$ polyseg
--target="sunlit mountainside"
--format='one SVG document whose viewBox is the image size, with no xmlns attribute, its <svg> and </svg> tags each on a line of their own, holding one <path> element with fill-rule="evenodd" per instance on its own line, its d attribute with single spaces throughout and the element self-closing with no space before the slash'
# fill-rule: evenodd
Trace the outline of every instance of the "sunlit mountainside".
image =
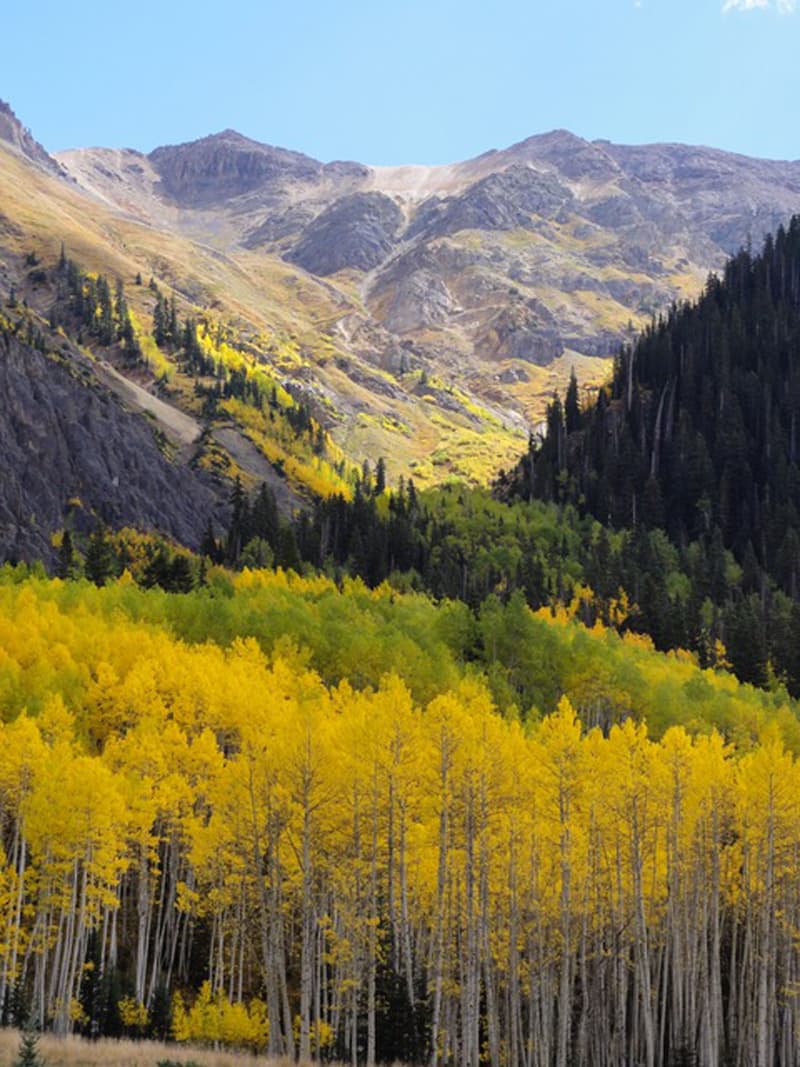
<svg viewBox="0 0 800 1067">
<path fill-rule="evenodd" d="M 217 363 L 258 368 L 317 421 L 328 437 L 327 466 L 385 456 L 391 478 L 412 475 L 420 486 L 451 477 L 482 480 L 515 458 L 555 387 L 562 388 L 573 366 L 587 389 L 602 381 L 616 346 L 677 296 L 696 293 L 710 268 L 800 206 L 800 166 L 756 161 L 715 151 L 671 145 L 631 148 L 581 140 L 561 130 L 452 166 L 375 168 L 353 163 L 320 163 L 300 154 L 259 144 L 231 131 L 143 155 L 132 150 L 80 149 L 49 158 L 7 110 L 0 156 L 0 278 L 39 315 L 48 317 L 55 296 L 52 272 L 62 244 L 82 270 L 121 279 L 145 359 L 133 366 L 114 350 L 98 353 L 94 341 L 83 345 L 134 382 L 196 420 L 176 431 L 166 408 L 151 412 L 182 448 L 193 435 L 207 461 L 257 479 L 266 475 L 258 453 L 286 465 L 296 443 L 277 440 L 258 415 L 229 404 L 205 416 L 178 344 L 157 348 L 151 339 L 155 298 L 150 279 L 177 305 L 178 318 L 192 317 L 227 348 Z M 320 456 L 301 455 L 287 482 L 300 494 L 337 479 L 312 470 Z M 104 369 L 102 376 L 128 403 L 141 406 L 143 397 Z"/>
</svg>

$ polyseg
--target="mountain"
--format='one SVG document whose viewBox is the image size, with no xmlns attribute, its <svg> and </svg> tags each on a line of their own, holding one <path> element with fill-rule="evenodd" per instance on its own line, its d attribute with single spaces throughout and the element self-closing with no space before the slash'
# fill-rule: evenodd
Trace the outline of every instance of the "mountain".
<svg viewBox="0 0 800 1067">
<path fill-rule="evenodd" d="M 344 162 L 327 164 L 226 131 L 189 144 L 158 148 L 148 156 L 93 150 L 62 153 L 59 158 L 78 183 L 149 222 L 168 220 L 181 232 L 230 251 L 241 247 L 282 258 L 362 299 L 361 321 L 383 328 L 395 341 L 409 341 L 432 364 L 457 358 L 462 369 L 485 374 L 509 369 L 505 362 L 548 365 L 564 351 L 593 356 L 612 355 L 630 324 L 639 325 L 675 297 L 695 291 L 707 273 L 749 240 L 758 241 L 800 206 L 800 164 L 759 161 L 715 150 L 675 145 L 629 147 L 583 140 L 564 130 L 530 138 L 510 148 L 449 166 L 379 168 Z M 378 360 L 390 339 L 383 336 L 372 342 Z"/>
<path fill-rule="evenodd" d="M 584 387 L 592 389 L 604 378 L 615 349 L 674 300 L 697 294 L 710 270 L 721 269 L 727 256 L 773 229 L 800 208 L 800 163 L 756 160 L 716 150 L 678 145 L 621 146 L 556 131 L 454 165 L 373 167 L 354 162 L 322 163 L 306 155 L 262 144 L 229 130 L 190 143 L 159 148 L 147 155 L 130 150 L 86 149 L 60 153 L 58 158 L 77 185 L 121 216 L 213 250 L 273 292 L 282 312 L 266 311 L 270 325 L 282 327 L 291 309 L 290 337 L 301 322 L 305 367 L 292 367 L 293 386 L 328 417 L 335 439 L 356 457 L 387 455 L 392 476 L 411 473 L 423 484 L 451 475 L 474 480 L 511 457 L 513 437 L 541 418 L 552 390 L 563 386 L 573 365 Z M 232 282 L 183 288 L 194 301 L 231 308 Z M 236 301 L 236 312 L 252 319 L 262 298 Z M 460 416 L 460 427 L 439 426 L 453 416 Z M 422 375 L 437 388 L 417 387 Z M 329 357 L 319 358 L 322 337 Z"/>
<path fill-rule="evenodd" d="M 11 108 L 5 101 L 0 100 L 0 142 L 4 143 L 33 163 L 54 174 L 59 175 L 63 173 L 61 166 L 34 138 L 30 130 L 24 127 Z"/>
<path fill-rule="evenodd" d="M 674 298 L 699 292 L 709 269 L 722 266 L 725 255 L 800 208 L 800 164 L 752 160 L 712 150 L 672 145 L 625 148 L 556 131 L 453 165 L 377 167 L 346 161 L 323 163 L 306 155 L 258 143 L 231 130 L 145 155 L 132 149 L 79 149 L 50 158 L 4 105 L 0 132 L 0 289 L 14 296 L 17 310 L 6 317 L 17 340 L 33 328 L 52 356 L 66 337 L 68 356 L 99 387 L 173 441 L 171 462 L 216 478 L 215 498 L 224 498 L 235 475 L 251 486 L 267 480 L 287 512 L 330 492 L 350 493 L 362 462 L 384 457 L 390 482 L 410 475 L 421 488 L 453 477 L 476 483 L 515 461 L 554 390 L 563 388 L 573 366 L 586 389 L 596 389 L 609 372 L 611 352 Z M 99 277 L 112 315 L 118 281 L 126 311 L 112 330 L 96 331 Z M 63 255 L 85 279 L 84 291 L 68 287 Z M 170 308 L 174 329 L 159 333 L 154 319 Z"/>
</svg>

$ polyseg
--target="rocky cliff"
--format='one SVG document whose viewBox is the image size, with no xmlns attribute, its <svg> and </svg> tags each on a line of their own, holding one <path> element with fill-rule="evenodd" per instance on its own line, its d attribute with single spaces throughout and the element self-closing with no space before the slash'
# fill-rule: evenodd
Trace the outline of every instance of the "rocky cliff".
<svg viewBox="0 0 800 1067">
<path fill-rule="evenodd" d="M 72 363 L 40 353 L 7 332 L 0 333 L 0 448 L 3 458 L 2 490 L 0 494 L 0 559 L 52 559 L 51 534 L 69 522 L 86 532 L 98 519 L 113 527 L 130 526 L 164 533 L 189 546 L 198 547 L 208 519 L 221 509 L 220 490 L 208 476 L 171 461 L 162 453 L 152 427 L 144 417 L 124 411 L 117 400 L 88 375 L 78 376 Z"/>
<path fill-rule="evenodd" d="M 0 99 L 0 139 L 26 158 L 54 174 L 61 176 L 64 172 L 61 166 L 35 139 L 28 128 L 24 127 L 8 103 Z"/>
</svg>

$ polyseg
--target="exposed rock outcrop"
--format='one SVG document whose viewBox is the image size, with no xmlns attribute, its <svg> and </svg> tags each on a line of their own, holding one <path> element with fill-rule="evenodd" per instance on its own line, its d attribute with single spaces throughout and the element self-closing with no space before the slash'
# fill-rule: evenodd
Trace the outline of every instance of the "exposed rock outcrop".
<svg viewBox="0 0 800 1067">
<path fill-rule="evenodd" d="M 161 193 L 182 205 L 190 207 L 209 207 L 278 182 L 315 180 L 321 176 L 323 165 L 303 154 L 261 144 L 251 140 L 232 130 L 227 130 L 191 143 L 157 148 L 147 157 L 161 176 Z"/>
<path fill-rule="evenodd" d="M 28 128 L 24 127 L 11 108 L 5 101 L 0 100 L 0 139 L 11 145 L 14 149 L 36 164 L 59 176 L 63 176 L 64 172 L 62 167 L 35 139 Z"/>
<path fill-rule="evenodd" d="M 304 230 L 300 239 L 287 258 L 311 272 L 325 277 L 345 268 L 368 271 L 382 263 L 392 250 L 404 220 L 403 212 L 392 199 L 380 193 L 368 192 L 344 196 L 317 216 Z"/>
<path fill-rule="evenodd" d="M 3 458 L 3 477 L 0 483 L 0 558 L 52 558 L 51 533 L 63 526 L 68 502 L 114 527 L 125 525 L 161 531 L 192 547 L 198 547 L 208 518 L 220 507 L 220 491 L 208 475 L 171 463 L 159 448 L 153 429 L 144 417 L 122 411 L 117 400 L 99 386 L 79 379 L 63 364 L 32 349 L 14 337 L 0 334 L 0 448 Z"/>
</svg>

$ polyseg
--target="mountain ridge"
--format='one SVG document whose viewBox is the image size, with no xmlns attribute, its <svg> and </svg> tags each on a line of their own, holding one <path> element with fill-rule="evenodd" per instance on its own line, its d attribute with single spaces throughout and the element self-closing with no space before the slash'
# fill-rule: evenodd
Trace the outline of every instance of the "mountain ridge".
<svg viewBox="0 0 800 1067">
<path fill-rule="evenodd" d="M 378 272 L 391 264 L 395 275 L 402 252 L 427 247 L 437 289 L 451 293 L 451 310 L 436 323 L 435 337 L 419 336 L 431 327 L 430 315 L 400 316 L 408 328 L 400 332 L 425 346 L 456 348 L 482 362 L 494 354 L 482 341 L 491 312 L 472 333 L 457 320 L 456 308 L 480 309 L 490 277 L 534 290 L 548 288 L 569 294 L 593 291 L 608 311 L 609 327 L 601 329 L 580 296 L 568 298 L 555 313 L 564 339 L 561 349 L 608 357 L 625 337 L 627 320 L 643 326 L 654 310 L 697 289 L 702 278 L 749 239 L 758 240 L 800 207 L 800 162 L 753 159 L 721 150 L 666 142 L 628 146 L 601 140 L 588 141 L 563 129 L 533 135 L 513 145 L 452 164 L 376 167 L 350 161 L 322 162 L 299 152 L 260 143 L 231 129 L 138 156 L 152 170 L 145 187 L 129 182 L 117 156 L 102 149 L 61 153 L 59 159 L 80 185 L 103 192 L 106 201 L 124 210 L 126 190 L 138 188 L 136 200 L 142 220 L 162 222 L 166 211 L 179 231 L 227 249 L 242 247 L 291 261 L 319 278 L 346 272 Z M 389 234 L 374 226 L 377 199 L 364 200 L 369 193 L 387 197 L 382 214 L 403 212 Z M 606 267 L 639 276 L 632 286 L 615 286 L 613 278 L 597 277 Z M 386 322 L 366 286 L 367 313 L 384 327 Z M 481 284 L 464 288 L 464 277 L 471 273 Z M 477 250 L 470 233 L 477 233 L 485 246 Z M 527 293 L 547 305 L 548 297 L 533 291 Z M 404 288 L 420 289 L 406 274 Z M 530 247 L 524 247 L 523 232 L 530 234 Z M 525 351 L 524 335 L 514 350 Z"/>
<path fill-rule="evenodd" d="M 88 276 L 121 279 L 147 359 L 133 365 L 123 351 L 99 349 L 94 355 L 136 386 L 131 393 L 148 411 L 150 393 L 195 421 L 214 450 L 201 460 L 224 473 L 265 471 L 291 502 L 316 491 L 315 462 L 338 465 L 330 484 L 339 486 L 344 466 L 385 457 L 390 480 L 411 476 L 420 487 L 452 478 L 480 483 L 517 458 L 555 389 L 562 389 L 574 366 L 585 390 L 594 390 L 609 372 L 611 354 L 672 301 L 695 295 L 731 247 L 800 208 L 800 165 L 759 161 L 690 146 L 624 146 L 590 142 L 563 130 L 539 134 L 468 160 L 435 166 L 372 167 L 353 161 L 322 162 L 297 151 L 262 144 L 231 129 L 149 152 L 98 148 L 58 153 L 56 173 L 20 150 L 21 126 L 17 120 L 0 149 L 0 281 L 46 323 L 63 284 L 53 269 L 62 243 Z M 270 419 L 225 396 L 218 414 L 208 395 L 230 389 L 233 370 L 244 365 L 280 390 L 287 408 L 297 404 L 318 426 L 320 452 L 293 453 L 294 438 L 274 440 Z M 190 362 L 177 339 L 160 349 L 152 333 L 158 293 L 230 353 L 212 374 L 201 373 Z"/>
</svg>

